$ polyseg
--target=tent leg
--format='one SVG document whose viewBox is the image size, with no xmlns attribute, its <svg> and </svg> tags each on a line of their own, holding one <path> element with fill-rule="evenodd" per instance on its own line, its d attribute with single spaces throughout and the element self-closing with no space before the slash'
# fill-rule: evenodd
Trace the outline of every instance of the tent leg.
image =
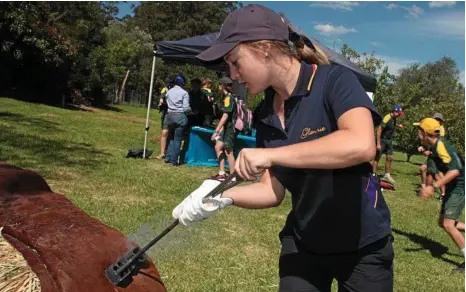
<svg viewBox="0 0 466 292">
<path fill-rule="evenodd" d="M 154 72 L 156 61 L 155 51 L 154 54 L 152 68 L 151 79 L 149 92 L 149 96 L 147 112 L 146 118 L 145 135 L 144 145 L 143 154 L 143 159 L 146 159 L 146 148 L 148 135 L 149 127 L 149 117 L 152 101 L 153 82 L 154 80 Z"/>
</svg>

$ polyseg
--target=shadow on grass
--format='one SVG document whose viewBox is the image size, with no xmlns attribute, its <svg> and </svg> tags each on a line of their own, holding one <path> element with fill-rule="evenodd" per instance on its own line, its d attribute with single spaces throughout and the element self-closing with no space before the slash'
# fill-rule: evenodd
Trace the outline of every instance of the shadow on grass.
<svg viewBox="0 0 466 292">
<path fill-rule="evenodd" d="M 459 263 L 449 259 L 442 257 L 445 255 L 457 256 L 459 255 L 448 252 L 448 247 L 444 246 L 444 245 L 432 240 L 420 235 L 414 233 L 410 233 L 393 228 L 392 229 L 395 234 L 404 236 L 414 243 L 415 243 L 421 246 L 417 248 L 405 248 L 404 250 L 407 252 L 415 252 L 424 250 L 428 250 L 432 256 L 452 265 L 458 266 Z"/>
<path fill-rule="evenodd" d="M 30 117 L 19 114 L 4 112 L 0 112 L 0 121 L 7 121 L 11 126 L 2 128 L 0 132 L 0 161 L 8 162 L 12 160 L 21 162 L 22 167 L 40 167 L 42 172 L 47 172 L 52 175 L 56 171 L 56 167 L 67 167 L 80 168 L 87 171 L 99 167 L 106 162 L 106 157 L 111 155 L 94 148 L 91 144 L 72 141 L 57 137 L 46 137 L 51 133 L 57 133 L 66 131 L 66 128 L 59 128 L 60 124 L 50 121 L 34 117 Z M 19 131 L 23 128 L 27 128 L 27 133 Z"/>
<path fill-rule="evenodd" d="M 89 106 L 81 105 L 67 104 L 66 107 L 67 110 L 79 111 L 92 112 L 98 111 L 100 110 L 111 111 L 120 113 L 125 112 L 125 111 L 119 108 L 111 106 L 112 105 L 97 105 Z"/>
<path fill-rule="evenodd" d="M 95 107 L 99 109 L 118 112 L 120 113 L 123 112 L 125 112 L 125 111 L 119 108 L 109 105 L 96 105 L 93 107 Z"/>
<path fill-rule="evenodd" d="M 420 166 L 424 163 L 413 162 L 409 162 L 411 165 Z"/>
<path fill-rule="evenodd" d="M 24 116 L 24 115 L 14 113 L 6 112 L 0 112 L 0 120 L 14 122 L 15 125 L 30 126 L 37 127 L 44 131 L 47 130 L 57 130 L 58 123 L 51 121 L 38 118 Z M 3 132 L 6 129 L 2 129 Z"/>
<path fill-rule="evenodd" d="M 406 159 L 399 159 L 393 158 L 392 163 L 397 163 L 395 162 L 404 163 L 408 163 Z"/>
<path fill-rule="evenodd" d="M 18 92 L 2 91 L 0 88 L 0 96 L 9 98 L 17 100 L 23 102 L 35 104 L 39 105 L 40 104 L 58 108 L 62 109 L 84 111 L 90 111 L 80 107 L 79 105 L 75 105 L 71 103 L 72 101 L 68 96 L 65 100 L 65 107 L 62 106 L 62 99 L 56 97 L 51 99 L 49 95 L 45 94 L 41 94 L 37 91 L 32 92 Z M 119 112 L 125 112 L 124 110 L 114 107 L 110 105 L 99 103 L 94 103 L 90 105 L 95 108 L 105 110 Z"/>
</svg>

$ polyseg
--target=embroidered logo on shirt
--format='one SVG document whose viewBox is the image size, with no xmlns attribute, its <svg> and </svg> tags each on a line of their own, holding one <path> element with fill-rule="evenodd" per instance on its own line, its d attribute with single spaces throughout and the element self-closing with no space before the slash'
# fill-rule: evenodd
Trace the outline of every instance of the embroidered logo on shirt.
<svg viewBox="0 0 466 292">
<path fill-rule="evenodd" d="M 302 139 L 304 139 L 309 136 L 322 132 L 323 132 L 327 129 L 324 127 L 322 127 L 314 130 L 310 128 L 304 128 L 300 137 Z"/>
</svg>

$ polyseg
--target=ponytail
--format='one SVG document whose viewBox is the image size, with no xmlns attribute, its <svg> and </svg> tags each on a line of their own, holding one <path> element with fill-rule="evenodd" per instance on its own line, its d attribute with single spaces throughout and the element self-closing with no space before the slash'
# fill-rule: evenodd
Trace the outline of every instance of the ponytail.
<svg viewBox="0 0 466 292">
<path fill-rule="evenodd" d="M 317 45 L 310 43 L 311 47 L 307 45 L 303 37 L 292 31 L 291 27 L 289 25 L 288 27 L 290 35 L 290 41 L 295 50 L 298 57 L 301 61 L 308 61 L 308 63 L 319 65 L 330 64 L 329 60 L 323 51 Z"/>
</svg>

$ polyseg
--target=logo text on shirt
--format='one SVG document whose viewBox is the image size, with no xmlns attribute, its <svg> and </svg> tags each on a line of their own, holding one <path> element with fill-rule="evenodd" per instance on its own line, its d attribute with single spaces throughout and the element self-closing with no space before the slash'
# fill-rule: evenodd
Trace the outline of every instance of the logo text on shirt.
<svg viewBox="0 0 466 292">
<path fill-rule="evenodd" d="M 317 133 L 323 132 L 327 129 L 324 127 L 322 127 L 314 130 L 306 127 L 307 128 L 304 128 L 300 137 L 302 139 L 304 139 L 309 136 L 313 135 Z"/>
</svg>

